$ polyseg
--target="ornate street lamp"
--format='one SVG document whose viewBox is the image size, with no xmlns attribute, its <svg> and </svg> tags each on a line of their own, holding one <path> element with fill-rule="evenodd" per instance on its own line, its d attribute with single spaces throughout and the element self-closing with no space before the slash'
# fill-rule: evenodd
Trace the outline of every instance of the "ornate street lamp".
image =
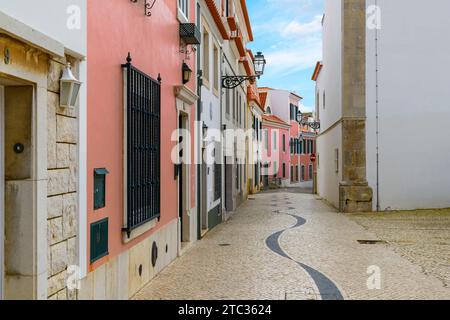
<svg viewBox="0 0 450 320">
<path fill-rule="evenodd" d="M 265 74 L 264 73 L 266 62 L 264 55 L 260 52 L 258 52 L 254 59 L 255 72 L 258 77 L 258 79 L 261 75 Z"/>
<path fill-rule="evenodd" d="M 256 56 L 254 58 L 253 62 L 255 69 L 255 75 L 249 76 L 223 76 L 222 79 L 222 84 L 223 88 L 229 89 L 233 89 L 237 87 L 246 81 L 253 81 L 258 78 L 259 79 L 264 73 L 266 62 L 264 55 L 260 52 L 258 52 Z"/>
<path fill-rule="evenodd" d="M 71 65 L 72 64 L 68 63 L 65 68 L 62 76 L 60 80 L 60 106 L 65 108 L 69 107 L 70 108 L 75 108 L 79 95 L 82 82 L 75 78 L 71 70 Z"/>
<path fill-rule="evenodd" d="M 310 122 L 304 119 L 303 118 L 303 113 L 300 111 L 298 111 L 297 116 L 297 121 L 300 125 L 305 126 L 307 126 L 314 130 L 319 130 L 320 128 L 320 122 L 316 121 Z"/>
<path fill-rule="evenodd" d="M 189 83 L 192 72 L 192 71 L 189 67 L 184 61 L 183 63 L 182 70 L 183 84 Z"/>
</svg>

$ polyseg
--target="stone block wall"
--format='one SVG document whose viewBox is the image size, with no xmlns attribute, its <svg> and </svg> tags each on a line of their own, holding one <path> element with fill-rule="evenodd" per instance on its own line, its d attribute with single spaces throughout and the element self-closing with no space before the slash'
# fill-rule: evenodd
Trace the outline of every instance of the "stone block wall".
<svg viewBox="0 0 450 320">
<path fill-rule="evenodd" d="M 50 60 L 48 76 L 48 104 L 47 108 L 48 136 L 47 164 L 48 168 L 47 200 L 48 268 L 48 285 L 47 294 L 49 299 L 77 299 L 76 290 L 68 290 L 66 284 L 67 266 L 78 264 L 77 227 L 77 218 L 78 188 L 77 184 L 78 164 L 77 160 L 78 148 L 78 108 L 61 108 L 59 104 L 60 78 L 67 62 L 71 62 L 73 74 L 77 77 L 77 61 L 67 56 L 64 60 Z"/>
</svg>

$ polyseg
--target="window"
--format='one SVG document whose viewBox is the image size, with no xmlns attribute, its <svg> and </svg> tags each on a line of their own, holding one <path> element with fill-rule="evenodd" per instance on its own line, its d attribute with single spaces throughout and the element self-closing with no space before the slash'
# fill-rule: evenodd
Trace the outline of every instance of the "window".
<svg viewBox="0 0 450 320">
<path fill-rule="evenodd" d="M 286 165 L 284 162 L 282 165 L 282 175 L 284 179 L 286 176 Z"/>
<path fill-rule="evenodd" d="M 301 181 L 305 181 L 305 167 L 303 164 L 301 167 Z"/>
<path fill-rule="evenodd" d="M 217 200 L 221 198 L 222 186 L 222 184 L 221 179 L 222 181 L 221 173 L 222 175 L 221 168 L 222 168 L 221 164 L 219 164 L 215 163 L 214 168 L 214 183 L 215 187 L 214 194 L 214 199 Z"/>
<path fill-rule="evenodd" d="M 274 177 L 277 177 L 278 173 L 278 165 L 277 161 L 274 161 L 273 164 L 273 173 Z"/>
<path fill-rule="evenodd" d="M 189 0 L 178 0 L 178 19 L 181 20 L 183 21 L 181 22 L 188 22 L 189 16 Z"/>
<path fill-rule="evenodd" d="M 226 115 L 230 115 L 230 100 L 231 100 L 230 98 L 231 90 L 225 90 L 225 99 L 226 101 L 225 100 L 226 107 L 225 105 L 226 109 Z"/>
<path fill-rule="evenodd" d="M 271 114 L 271 109 L 269 105 L 266 109 L 266 113 L 269 114 Z"/>
<path fill-rule="evenodd" d="M 311 163 L 309 166 L 309 180 L 312 180 L 313 178 L 313 166 Z"/>
<path fill-rule="evenodd" d="M 236 164 L 236 190 L 239 190 L 240 188 L 240 165 L 238 164 Z"/>
<path fill-rule="evenodd" d="M 268 129 L 264 129 L 264 136 L 265 150 L 268 151 L 268 146 L 269 134 Z"/>
<path fill-rule="evenodd" d="M 125 80 L 126 96 L 125 115 L 125 158 L 126 162 L 125 173 L 125 181 L 126 225 L 125 230 L 130 238 L 131 231 L 145 223 L 160 217 L 160 140 L 161 119 L 160 115 L 161 105 L 161 84 L 147 75 L 134 68 L 130 63 L 123 68 L 126 73 Z"/>
<path fill-rule="evenodd" d="M 320 108 L 320 91 L 317 91 L 316 98 L 316 105 L 318 111 Z"/>
<path fill-rule="evenodd" d="M 294 105 L 295 104 L 290 104 L 290 120 L 295 121 L 297 120 L 298 108 L 299 110 L 298 106 Z"/>
<path fill-rule="evenodd" d="M 227 17 L 229 17 L 233 16 L 233 5 L 232 0 L 225 0 L 225 13 Z"/>
<path fill-rule="evenodd" d="M 291 166 L 291 171 L 290 172 L 291 178 L 291 182 L 295 181 L 294 180 L 294 166 Z"/>
<path fill-rule="evenodd" d="M 277 133 L 275 130 L 273 133 L 273 150 L 276 151 L 277 149 Z"/>
<path fill-rule="evenodd" d="M 282 146 L 282 150 L 285 154 L 286 150 L 286 136 L 287 135 L 283 134 Z"/>
<path fill-rule="evenodd" d="M 335 166 L 335 172 L 338 173 L 339 173 L 339 149 L 335 149 L 335 160 L 334 158 Z"/>
<path fill-rule="evenodd" d="M 238 94 L 239 98 L 238 110 L 238 114 L 237 118 L 238 124 L 241 124 L 242 122 L 242 98 L 240 94 Z"/>
<path fill-rule="evenodd" d="M 203 51 L 203 67 L 202 65 L 203 71 L 202 69 L 203 75 L 203 81 L 205 86 L 209 87 L 210 71 L 210 49 L 209 34 L 206 28 L 203 28 L 203 41 L 202 45 Z"/>
<path fill-rule="evenodd" d="M 219 88 L 219 50 L 216 44 L 214 42 L 213 59 L 213 68 L 214 68 L 213 72 L 214 76 L 213 83 L 213 87 L 215 91 L 216 94 L 218 94 Z"/>
<path fill-rule="evenodd" d="M 299 167 L 297 164 L 295 171 L 296 181 L 299 181 Z"/>
<path fill-rule="evenodd" d="M 234 88 L 233 90 L 232 96 L 233 100 L 232 119 L 235 120 L 236 116 L 236 92 Z"/>
</svg>

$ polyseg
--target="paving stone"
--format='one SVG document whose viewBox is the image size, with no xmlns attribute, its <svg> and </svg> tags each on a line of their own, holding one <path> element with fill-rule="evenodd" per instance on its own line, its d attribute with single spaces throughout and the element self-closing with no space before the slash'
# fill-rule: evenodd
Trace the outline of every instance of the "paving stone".
<svg viewBox="0 0 450 320">
<path fill-rule="evenodd" d="M 381 239 L 377 233 L 365 228 L 348 217 L 339 213 L 310 194 L 302 194 L 283 189 L 254 195 L 255 200 L 246 202 L 239 207 L 231 220 L 218 226 L 188 252 L 165 269 L 133 298 L 141 300 L 164 299 L 190 300 L 195 299 L 289 299 L 295 300 L 316 299 L 336 299 L 336 290 L 340 293 L 344 299 L 450 299 L 450 291 L 437 276 L 424 273 L 421 265 L 400 255 L 392 245 L 360 245 L 357 240 L 376 240 Z M 273 208 L 267 204 L 275 194 L 281 196 L 277 200 L 281 204 L 285 202 L 284 196 L 289 198 L 295 210 L 273 213 Z M 276 243 L 287 258 L 275 253 L 266 245 L 266 239 L 281 232 Z M 369 289 L 367 280 L 372 280 L 372 270 L 380 270 L 380 289 Z M 337 289 L 332 291 L 324 285 L 323 279 L 327 279 Z M 448 236 L 450 228 L 450 223 L 445 228 Z M 223 247 L 218 244 L 232 244 Z M 446 239 L 445 233 L 440 239 Z"/>
</svg>

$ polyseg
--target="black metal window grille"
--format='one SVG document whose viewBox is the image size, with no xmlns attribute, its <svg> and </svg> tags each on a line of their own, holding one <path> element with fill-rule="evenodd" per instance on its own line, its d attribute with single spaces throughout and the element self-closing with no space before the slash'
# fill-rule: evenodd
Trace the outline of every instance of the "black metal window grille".
<svg viewBox="0 0 450 320">
<path fill-rule="evenodd" d="M 160 75 L 156 81 L 149 76 L 132 66 L 130 56 L 128 56 L 127 63 L 123 67 L 126 74 L 126 109 L 125 113 L 126 119 L 125 133 L 126 137 L 126 191 L 126 204 L 127 224 L 125 230 L 129 237 L 132 230 L 160 216 L 160 146 L 161 108 L 161 80 Z"/>
</svg>

